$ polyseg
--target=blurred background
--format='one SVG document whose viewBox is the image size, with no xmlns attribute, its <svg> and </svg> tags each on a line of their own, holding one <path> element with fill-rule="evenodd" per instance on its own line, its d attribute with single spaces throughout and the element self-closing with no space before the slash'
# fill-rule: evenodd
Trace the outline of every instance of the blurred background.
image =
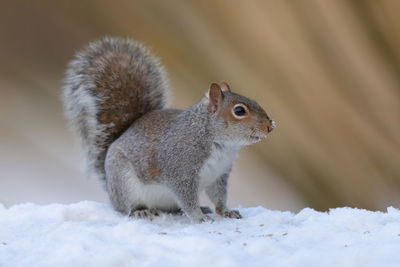
<svg viewBox="0 0 400 267">
<path fill-rule="evenodd" d="M 320 210 L 343 206 L 383 210 L 386 206 L 400 207 L 400 0 L 333 1 L 303 0 L 217 1 L 152 0 L 140 1 L 9 1 L 1 0 L 0 23 L 0 202 L 7 206 L 28 201 L 42 204 L 54 202 L 69 203 L 84 200 L 108 201 L 99 183 L 85 178 L 82 151 L 66 126 L 60 99 L 60 89 L 66 65 L 75 52 L 90 41 L 106 35 L 130 37 L 143 41 L 160 57 L 169 71 L 171 83 L 174 90 L 173 107 L 184 108 L 196 103 L 203 95 L 212 81 L 227 81 L 234 91 L 257 100 L 277 122 L 278 127 L 265 141 L 244 149 L 235 164 L 231 180 L 229 201 L 232 206 L 249 206 L 262 205 L 269 208 L 296 211 L 307 206 Z"/>
</svg>

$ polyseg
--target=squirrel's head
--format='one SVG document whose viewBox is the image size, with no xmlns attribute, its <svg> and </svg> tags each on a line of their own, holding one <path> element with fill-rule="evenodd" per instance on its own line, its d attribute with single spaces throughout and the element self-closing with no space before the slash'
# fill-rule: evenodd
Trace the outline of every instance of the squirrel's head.
<svg viewBox="0 0 400 267">
<path fill-rule="evenodd" d="M 267 114 L 260 105 L 258 105 L 255 101 L 235 93 L 231 92 L 229 85 L 223 81 L 222 84 L 212 83 L 207 94 L 208 100 L 208 109 L 216 123 L 218 132 L 217 137 L 219 142 L 224 142 L 235 143 L 239 145 L 249 145 L 258 142 L 267 136 L 275 127 L 275 123 Z"/>
</svg>

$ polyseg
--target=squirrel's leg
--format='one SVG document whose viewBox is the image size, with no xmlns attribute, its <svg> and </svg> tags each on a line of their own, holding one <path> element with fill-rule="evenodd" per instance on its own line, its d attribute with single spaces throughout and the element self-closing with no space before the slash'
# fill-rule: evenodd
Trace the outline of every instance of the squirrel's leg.
<svg viewBox="0 0 400 267">
<path fill-rule="evenodd" d="M 207 215 L 203 213 L 199 205 L 198 186 L 194 178 L 193 180 L 184 180 L 180 185 L 174 186 L 174 191 L 176 195 L 177 202 L 183 211 L 192 221 L 199 222 L 213 221 L 213 219 Z"/>
<path fill-rule="evenodd" d="M 130 160 L 122 152 L 117 149 L 111 149 L 108 154 L 105 162 L 106 180 L 106 186 L 111 202 L 116 210 L 135 218 L 146 218 L 151 220 L 156 216 L 160 216 L 160 211 L 156 209 L 149 209 L 141 203 L 140 199 L 141 189 L 141 183 L 138 178 Z"/>
<path fill-rule="evenodd" d="M 215 211 L 220 215 L 227 218 L 234 218 L 238 219 L 242 218 L 241 214 L 236 210 L 230 210 L 228 209 L 226 204 L 227 200 L 227 182 L 229 175 L 229 173 L 225 173 L 218 179 L 212 184 L 206 188 L 206 193 L 211 201 L 215 206 Z"/>
</svg>

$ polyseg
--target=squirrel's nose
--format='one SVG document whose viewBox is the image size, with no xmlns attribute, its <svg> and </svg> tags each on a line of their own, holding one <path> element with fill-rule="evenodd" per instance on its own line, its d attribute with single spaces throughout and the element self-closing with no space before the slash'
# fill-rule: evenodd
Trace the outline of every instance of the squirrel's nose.
<svg viewBox="0 0 400 267">
<path fill-rule="evenodd" d="M 271 132 L 276 126 L 276 122 L 274 120 L 270 120 L 271 124 L 271 126 L 269 128 L 269 132 Z"/>
<path fill-rule="evenodd" d="M 276 126 L 276 122 L 274 120 L 270 120 L 269 122 L 268 129 L 268 133 L 272 131 Z"/>
<path fill-rule="evenodd" d="M 262 125 L 261 129 L 266 132 L 269 133 L 276 127 L 276 122 L 273 120 L 267 120 L 269 121 L 265 121 Z"/>
</svg>

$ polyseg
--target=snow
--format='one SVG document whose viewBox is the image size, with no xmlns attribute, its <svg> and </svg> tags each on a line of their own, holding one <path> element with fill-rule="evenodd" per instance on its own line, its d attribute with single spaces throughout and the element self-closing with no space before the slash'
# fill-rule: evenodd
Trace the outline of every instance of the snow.
<svg viewBox="0 0 400 267">
<path fill-rule="evenodd" d="M 153 221 L 129 219 L 115 212 L 109 204 L 86 201 L 68 205 L 54 204 L 42 206 L 28 203 L 13 206 L 6 208 L 0 204 L 0 266 L 200 266 L 204 267 L 211 266 L 400 266 L 400 210 L 391 207 L 385 212 L 378 212 L 349 208 L 337 208 L 324 213 L 307 208 L 296 214 L 289 212 L 273 211 L 260 207 L 239 209 L 244 218 L 240 220 L 232 219 L 223 219 L 213 214 L 215 221 L 211 223 L 193 224 L 186 217 L 169 215 L 164 215 Z"/>
</svg>

